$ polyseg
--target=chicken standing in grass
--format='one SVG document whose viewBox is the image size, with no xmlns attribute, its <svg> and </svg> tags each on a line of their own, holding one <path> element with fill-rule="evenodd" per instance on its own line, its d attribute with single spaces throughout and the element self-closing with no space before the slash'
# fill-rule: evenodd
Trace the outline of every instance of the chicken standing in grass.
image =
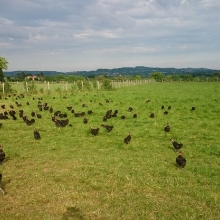
<svg viewBox="0 0 220 220">
<path fill-rule="evenodd" d="M 180 168 L 184 168 L 186 164 L 186 160 L 182 155 L 182 150 L 181 152 L 180 150 L 179 155 L 176 159 L 176 162 L 179 167 Z"/>
<path fill-rule="evenodd" d="M 124 138 L 124 143 L 129 144 L 131 140 L 131 136 L 130 131 L 128 135 L 128 136 Z"/>
<path fill-rule="evenodd" d="M 150 118 L 154 118 L 155 117 L 154 113 L 151 113 L 150 116 Z"/>
<path fill-rule="evenodd" d="M 171 138 L 170 139 L 172 142 L 172 144 L 176 151 L 180 149 L 181 147 L 182 149 L 183 144 L 181 143 L 179 143 L 175 141 Z"/>
<path fill-rule="evenodd" d="M 101 124 L 102 127 L 106 128 L 107 132 L 109 132 L 115 127 L 113 125 L 109 126 L 111 125 Z"/>
<path fill-rule="evenodd" d="M 3 152 L 3 147 L 4 146 L 0 145 L 0 165 L 2 165 L 2 163 L 4 160 L 6 155 L 4 151 Z"/>
<path fill-rule="evenodd" d="M 90 131 L 92 135 L 96 136 L 98 134 L 99 130 L 99 128 L 92 128 L 92 126 L 90 126 Z"/>
<path fill-rule="evenodd" d="M 88 123 L 88 119 L 85 117 L 84 116 L 83 123 L 86 124 Z"/>
<path fill-rule="evenodd" d="M 137 118 L 137 113 L 135 113 L 134 115 L 133 113 L 133 118 Z"/>
<path fill-rule="evenodd" d="M 41 139 L 40 133 L 35 129 L 37 128 L 34 128 L 34 136 L 35 140 L 37 140 Z"/>
<path fill-rule="evenodd" d="M 164 131 L 166 132 L 170 132 L 170 124 L 168 122 L 166 127 L 164 127 Z"/>
</svg>

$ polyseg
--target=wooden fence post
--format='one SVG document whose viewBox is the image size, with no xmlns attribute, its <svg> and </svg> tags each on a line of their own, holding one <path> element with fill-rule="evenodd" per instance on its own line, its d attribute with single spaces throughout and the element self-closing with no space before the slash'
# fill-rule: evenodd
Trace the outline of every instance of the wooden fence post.
<svg viewBox="0 0 220 220">
<path fill-rule="evenodd" d="M 3 91 L 3 95 L 5 91 L 4 86 L 5 86 L 4 83 L 4 81 L 2 85 Z"/>
<path fill-rule="evenodd" d="M 44 90 L 46 90 L 46 81 L 44 81 Z"/>
<path fill-rule="evenodd" d="M 26 90 L 28 93 L 28 82 L 26 82 Z"/>
<path fill-rule="evenodd" d="M 97 82 L 97 86 L 98 90 L 100 89 L 100 85 L 98 80 Z"/>
</svg>

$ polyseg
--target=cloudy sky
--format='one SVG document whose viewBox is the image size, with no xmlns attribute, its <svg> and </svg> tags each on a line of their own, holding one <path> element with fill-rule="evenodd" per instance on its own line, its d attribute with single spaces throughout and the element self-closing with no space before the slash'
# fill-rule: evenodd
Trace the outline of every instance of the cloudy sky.
<svg viewBox="0 0 220 220">
<path fill-rule="evenodd" d="M 160 67 L 174 67 L 178 68 L 191 67 L 201 67 L 215 69 L 220 69 L 220 0 L 215 0 L 0 0 L 0 56 L 5 58 L 9 61 L 8 71 L 21 70 L 51 70 L 62 71 L 95 70 L 99 68 L 133 67 L 137 66 Z"/>
</svg>

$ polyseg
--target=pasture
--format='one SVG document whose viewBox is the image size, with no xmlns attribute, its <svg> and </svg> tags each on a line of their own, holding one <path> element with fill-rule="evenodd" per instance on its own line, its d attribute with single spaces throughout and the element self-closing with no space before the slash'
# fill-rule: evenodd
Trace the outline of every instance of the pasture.
<svg viewBox="0 0 220 220">
<path fill-rule="evenodd" d="M 0 113 L 10 110 L 12 104 L 16 112 L 17 120 L 8 119 L 0 121 L 2 125 L 0 129 L 0 142 L 6 154 L 6 158 L 0 166 L 0 172 L 3 176 L 1 185 L 5 192 L 5 196 L 0 193 L 0 202 L 1 206 L 0 219 L 59 219 L 63 220 L 72 219 L 126 220 L 143 219 L 207 219 L 220 219 L 220 143 L 219 139 L 220 127 L 220 87 L 218 82 L 188 83 L 151 83 L 140 85 L 120 88 L 113 91 L 103 91 L 65 92 L 45 94 L 40 93 L 31 95 L 24 93 L 24 98 L 16 95 L 0 99 L 1 105 L 5 104 L 5 109 L 0 108 Z M 187 161 L 185 169 L 179 169 L 175 162 L 178 152 L 174 150 L 170 138 L 182 143 L 182 152 Z M 70 123 L 65 127 L 58 128 L 51 119 L 54 112 L 58 110 L 67 114 Z M 29 126 L 19 117 L 18 113 L 21 108 L 29 119 L 34 118 L 36 122 Z M 71 105 L 75 112 L 84 112 L 89 124 L 83 124 L 83 117 L 75 117 L 73 113 L 66 108 Z M 103 123 L 103 117 L 109 109 L 118 110 L 117 117 L 113 117 Z M 53 113 L 46 110 L 39 111 L 38 107 L 39 101 L 53 108 Z M 35 140 L 33 133 L 35 127 L 40 132 L 41 140 Z M 90 126 L 100 129 L 98 135 L 94 136 L 90 133 Z M 100 124 L 114 125 L 113 131 L 108 132 Z M 130 133 L 132 138 L 129 144 L 125 144 L 123 140 Z M 31 116 L 32 111 L 42 115 L 41 119 Z M 165 132 L 164 127 L 170 123 L 170 132 Z M 149 117 L 152 112 L 156 115 L 153 119 Z M 93 114 L 87 114 L 88 110 L 92 110 Z M 191 111 L 192 106 L 196 107 L 195 111 Z M 128 111 L 128 107 L 132 107 L 133 111 Z M 136 112 L 138 118 L 132 118 Z M 23 106 L 16 106 L 16 101 Z M 123 114 L 126 119 L 120 119 Z M 166 109 L 168 114 L 163 114 Z M 162 104 L 165 108 L 161 109 Z"/>
</svg>

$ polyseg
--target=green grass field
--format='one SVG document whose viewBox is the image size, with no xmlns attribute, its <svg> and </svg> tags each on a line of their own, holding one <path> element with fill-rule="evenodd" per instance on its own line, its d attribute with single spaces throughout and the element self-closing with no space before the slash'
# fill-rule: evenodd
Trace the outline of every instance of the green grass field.
<svg viewBox="0 0 220 220">
<path fill-rule="evenodd" d="M 1 104 L 6 104 L 6 109 L 0 108 L 1 113 L 10 109 L 10 104 L 14 105 L 18 120 L 0 120 L 3 125 L 0 129 L 0 143 L 4 148 L 6 158 L 0 167 L 0 171 L 3 175 L 2 187 L 5 191 L 5 195 L 0 194 L 0 219 L 10 220 L 21 219 L 59 219 L 63 220 L 72 219 L 126 220 L 147 219 L 203 219 L 207 220 L 220 219 L 220 143 L 219 139 L 220 129 L 220 88 L 219 83 L 204 83 L 155 83 L 121 88 L 113 91 L 68 92 L 64 93 L 38 94 L 32 95 L 24 94 L 25 98 L 17 98 L 19 94 L 0 100 Z M 54 112 L 59 110 L 68 115 L 70 126 L 57 128 L 51 118 L 52 114 L 47 110 L 39 111 L 37 107 L 38 98 L 42 98 L 41 102 L 53 107 Z M 178 154 L 174 149 L 170 140 L 171 136 L 175 140 L 183 144 L 182 150 L 187 162 L 185 169 L 178 169 L 175 160 Z M 20 108 L 31 119 L 31 111 L 42 114 L 42 120 L 35 117 L 35 123 L 28 127 L 18 115 Z M 66 107 L 72 105 L 75 112 L 85 112 L 88 119 L 88 124 L 83 124 L 83 117 L 75 117 Z M 101 121 L 108 109 L 118 110 L 118 116 L 110 119 L 106 122 Z M 90 134 L 89 126 L 100 127 L 98 135 L 94 136 Z M 41 140 L 35 141 L 33 134 L 34 127 L 41 133 Z M 113 130 L 108 133 L 100 124 L 114 125 Z M 122 140 L 131 132 L 131 141 L 127 146 Z M 164 128 L 169 122 L 171 127 L 170 132 L 164 132 Z M 171 108 L 167 116 L 163 114 L 170 104 Z M 149 118 L 151 112 L 155 113 L 155 118 Z M 88 115 L 88 110 L 93 110 L 94 114 Z M 133 113 L 137 113 L 138 117 L 133 119 Z M 15 101 L 23 105 L 16 107 Z M 191 111 L 192 106 L 196 107 L 196 111 Z M 81 107 L 84 102 L 89 107 Z M 123 120 L 119 117 L 123 115 L 127 117 Z M 132 112 L 127 111 L 129 107 L 133 108 Z M 160 109 L 163 104 L 165 109 Z"/>
</svg>

